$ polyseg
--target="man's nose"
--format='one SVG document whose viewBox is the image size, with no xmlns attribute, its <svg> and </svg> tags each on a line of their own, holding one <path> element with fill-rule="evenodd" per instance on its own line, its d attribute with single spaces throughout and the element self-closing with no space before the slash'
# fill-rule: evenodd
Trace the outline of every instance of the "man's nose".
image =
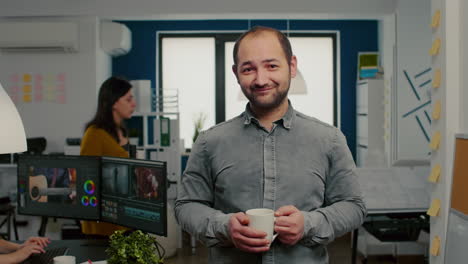
<svg viewBox="0 0 468 264">
<path fill-rule="evenodd" d="M 255 84 L 258 86 L 262 87 L 268 84 L 269 78 L 268 72 L 266 70 L 260 69 L 258 70 L 257 71 L 257 76 L 256 74 Z"/>
</svg>

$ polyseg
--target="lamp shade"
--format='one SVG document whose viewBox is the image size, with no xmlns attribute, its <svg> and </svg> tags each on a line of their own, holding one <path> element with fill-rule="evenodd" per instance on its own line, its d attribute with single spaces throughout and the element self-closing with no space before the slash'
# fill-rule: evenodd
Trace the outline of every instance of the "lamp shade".
<svg viewBox="0 0 468 264">
<path fill-rule="evenodd" d="M 27 150 L 26 136 L 23 124 L 19 114 L 15 106 L 8 95 L 0 84 L 0 120 L 1 124 L 0 135 L 0 154 L 8 153 L 23 152 Z"/>
<path fill-rule="evenodd" d="M 304 78 L 300 70 L 298 68 L 295 77 L 291 79 L 289 94 L 307 94 L 307 86 Z"/>
</svg>

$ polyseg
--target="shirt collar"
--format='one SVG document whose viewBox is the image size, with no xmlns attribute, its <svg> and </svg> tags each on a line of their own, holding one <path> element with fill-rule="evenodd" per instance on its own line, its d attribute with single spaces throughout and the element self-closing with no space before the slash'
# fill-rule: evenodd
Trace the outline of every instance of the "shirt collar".
<svg viewBox="0 0 468 264">
<path fill-rule="evenodd" d="M 277 124 L 282 124 L 287 130 L 291 129 L 294 116 L 294 109 L 289 99 L 288 100 L 288 109 L 284 116 L 275 122 Z M 245 125 L 249 125 L 252 121 L 257 124 L 260 124 L 258 120 L 254 115 L 251 110 L 249 106 L 249 103 L 247 103 L 245 108 L 244 117 L 244 123 Z"/>
</svg>

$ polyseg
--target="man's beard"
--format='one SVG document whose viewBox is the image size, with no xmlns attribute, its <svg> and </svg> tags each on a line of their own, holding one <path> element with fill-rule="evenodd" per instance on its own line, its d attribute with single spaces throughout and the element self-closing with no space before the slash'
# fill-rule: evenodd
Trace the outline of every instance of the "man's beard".
<svg viewBox="0 0 468 264">
<path fill-rule="evenodd" d="M 289 89 L 290 81 L 289 81 L 287 89 L 283 91 L 277 90 L 278 86 L 277 85 L 272 89 L 276 92 L 271 96 L 273 96 L 272 100 L 266 101 L 261 100 L 257 100 L 257 96 L 256 93 L 247 94 L 243 91 L 244 94 L 247 98 L 252 106 L 255 108 L 265 109 L 265 110 L 277 108 L 284 101 L 287 96 Z M 253 91 L 258 88 L 254 87 L 249 87 L 250 91 Z"/>
</svg>

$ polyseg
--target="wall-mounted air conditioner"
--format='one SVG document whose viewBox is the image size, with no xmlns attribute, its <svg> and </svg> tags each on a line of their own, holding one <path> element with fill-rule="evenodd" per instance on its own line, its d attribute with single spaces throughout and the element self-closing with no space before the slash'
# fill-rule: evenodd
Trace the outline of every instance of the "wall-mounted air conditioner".
<svg viewBox="0 0 468 264">
<path fill-rule="evenodd" d="M 0 50 L 3 52 L 74 52 L 78 51 L 79 35 L 78 30 L 79 32 L 78 24 L 71 22 L 0 22 Z"/>
<path fill-rule="evenodd" d="M 126 54 L 130 51 L 132 46 L 131 39 L 131 31 L 124 24 L 113 22 L 101 22 L 100 33 L 100 45 L 103 51 L 112 56 L 118 56 Z"/>
</svg>

